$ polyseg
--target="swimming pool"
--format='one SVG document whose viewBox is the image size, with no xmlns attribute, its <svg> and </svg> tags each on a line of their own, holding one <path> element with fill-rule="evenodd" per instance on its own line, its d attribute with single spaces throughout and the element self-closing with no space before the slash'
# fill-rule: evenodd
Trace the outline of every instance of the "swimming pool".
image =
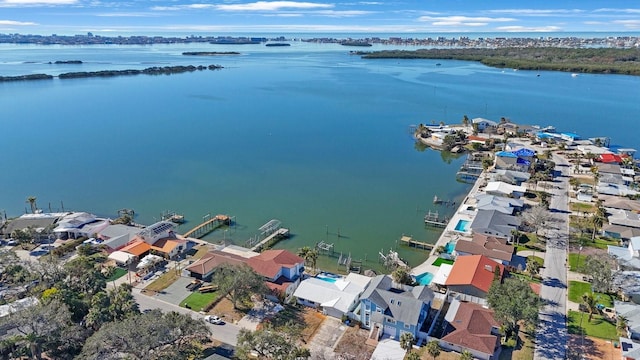
<svg viewBox="0 0 640 360">
<path fill-rule="evenodd" d="M 426 272 L 419 275 L 415 276 L 416 282 L 420 285 L 426 286 L 430 284 L 433 279 L 434 275 L 434 274 L 427 272 Z"/>
<path fill-rule="evenodd" d="M 454 229 L 455 231 L 464 232 L 468 232 L 469 228 L 470 221 L 460 219 L 462 220 L 459 220 Z"/>
<path fill-rule="evenodd" d="M 335 283 L 340 276 L 335 274 L 328 273 L 324 273 L 324 272 L 316 275 L 316 278 L 320 280 L 332 283 Z"/>
<path fill-rule="evenodd" d="M 449 242 L 445 245 L 445 252 L 448 254 L 452 254 L 455 248 L 455 243 Z"/>
</svg>

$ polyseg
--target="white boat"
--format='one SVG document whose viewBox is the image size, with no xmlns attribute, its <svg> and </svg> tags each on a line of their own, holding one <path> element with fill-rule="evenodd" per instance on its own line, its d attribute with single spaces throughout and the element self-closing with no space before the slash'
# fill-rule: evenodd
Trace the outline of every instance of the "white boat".
<svg viewBox="0 0 640 360">
<path fill-rule="evenodd" d="M 579 74 L 575 73 L 572 73 L 571 76 L 574 77 L 578 77 Z"/>
</svg>

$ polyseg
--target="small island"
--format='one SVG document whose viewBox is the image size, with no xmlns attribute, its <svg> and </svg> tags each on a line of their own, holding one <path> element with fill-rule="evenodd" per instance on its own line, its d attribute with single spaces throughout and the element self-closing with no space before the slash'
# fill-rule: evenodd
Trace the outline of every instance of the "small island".
<svg viewBox="0 0 640 360">
<path fill-rule="evenodd" d="M 511 68 L 523 70 L 538 70 L 559 71 L 575 73 L 589 73 L 635 75 L 640 75 L 640 49 L 634 48 L 625 49 L 617 48 L 566 48 L 558 47 L 522 48 L 511 47 L 509 48 L 471 48 L 421 49 L 413 51 L 401 50 L 389 50 L 370 52 L 352 52 L 352 54 L 359 55 L 366 59 L 445 59 L 473 61 L 478 61 L 488 66 L 500 68 Z"/>
<path fill-rule="evenodd" d="M 52 63 L 55 64 L 81 64 L 84 63 L 80 60 L 65 60 L 63 61 L 59 60 Z M 52 64 L 50 61 L 49 64 Z"/>
<path fill-rule="evenodd" d="M 204 52 L 183 52 L 182 55 L 189 56 L 213 56 L 232 55 L 240 55 L 240 53 L 238 52 L 233 51 L 227 52 L 206 52 L 202 51 Z"/>
<path fill-rule="evenodd" d="M 291 46 L 291 44 L 289 43 L 268 43 L 264 45 L 268 47 L 284 47 Z"/>
<path fill-rule="evenodd" d="M 345 46 L 350 46 L 367 47 L 371 47 L 372 45 L 372 44 L 365 41 L 344 41 L 340 42 L 340 45 Z"/>
</svg>

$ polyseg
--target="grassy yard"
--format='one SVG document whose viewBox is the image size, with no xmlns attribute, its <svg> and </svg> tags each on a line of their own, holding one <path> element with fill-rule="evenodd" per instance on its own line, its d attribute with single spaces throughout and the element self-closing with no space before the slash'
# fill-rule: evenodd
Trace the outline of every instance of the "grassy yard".
<svg viewBox="0 0 640 360">
<path fill-rule="evenodd" d="M 594 314 L 591 322 L 588 321 L 589 314 L 573 311 L 570 310 L 568 316 L 568 329 L 570 334 L 574 334 L 581 335 L 584 331 L 584 335 L 588 336 L 592 336 L 597 338 L 613 340 L 618 339 L 618 337 L 615 324 L 606 321 L 602 316 Z"/>
<path fill-rule="evenodd" d="M 107 282 L 114 281 L 127 274 L 127 270 L 124 269 L 119 267 L 116 267 L 112 275 L 106 279 Z"/>
<path fill-rule="evenodd" d="M 583 254 L 575 253 L 570 253 L 569 255 L 569 259 L 570 271 L 582 273 L 585 263 L 587 255 Z"/>
<path fill-rule="evenodd" d="M 533 258 L 540 266 L 544 266 L 544 259 L 540 257 L 531 255 L 533 256 L 528 256 L 527 259 Z"/>
<path fill-rule="evenodd" d="M 202 293 L 195 291 L 182 301 L 180 304 L 181 307 L 187 307 L 196 311 L 200 311 L 213 301 L 218 298 L 219 294 L 220 293 L 216 291 L 207 293 Z"/>
<path fill-rule="evenodd" d="M 591 284 L 586 282 L 574 281 L 569 281 L 569 292 L 568 299 L 573 302 L 578 303 L 582 303 L 582 295 L 586 293 L 592 293 Z M 607 307 L 613 307 L 613 300 L 611 296 L 607 294 L 601 293 L 595 293 L 594 296 L 596 297 L 597 303 L 602 304 Z"/>
<path fill-rule="evenodd" d="M 499 360 L 533 360 L 535 345 L 533 341 L 535 338 L 535 334 L 529 334 L 523 331 L 519 331 L 519 341 L 518 345 L 514 348 L 507 347 L 503 347 L 501 352 L 499 356 Z"/>
<path fill-rule="evenodd" d="M 514 277 L 526 282 L 535 283 L 540 283 L 542 282 L 541 278 L 537 277 L 531 277 L 530 275 L 526 274 L 522 274 L 514 272 L 510 272 L 508 276 Z"/>
<path fill-rule="evenodd" d="M 595 210 L 595 205 L 588 203 L 571 202 L 569 205 L 569 209 L 576 212 L 583 213 L 593 213 Z"/>
<path fill-rule="evenodd" d="M 619 246 L 619 241 L 614 239 L 608 240 L 610 239 L 601 238 L 597 237 L 593 241 L 590 234 L 585 234 L 581 236 L 577 235 L 572 235 L 570 241 L 574 244 L 581 244 L 585 247 L 589 247 L 601 249 L 606 251 L 608 245 Z"/>
<path fill-rule="evenodd" d="M 442 263 L 451 265 L 455 262 L 452 260 L 450 260 L 442 258 L 439 258 L 435 260 L 432 265 L 439 267 Z"/>
<path fill-rule="evenodd" d="M 176 271 L 172 270 L 166 272 L 157 279 L 144 288 L 144 290 L 152 292 L 159 292 L 165 289 L 172 284 L 179 278 L 179 274 Z"/>
</svg>

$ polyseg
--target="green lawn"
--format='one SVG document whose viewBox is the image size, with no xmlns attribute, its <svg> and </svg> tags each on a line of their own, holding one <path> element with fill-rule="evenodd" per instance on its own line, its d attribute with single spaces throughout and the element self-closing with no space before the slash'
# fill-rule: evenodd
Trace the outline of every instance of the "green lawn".
<svg viewBox="0 0 640 360">
<path fill-rule="evenodd" d="M 585 264 L 586 255 L 584 254 L 574 253 L 570 253 L 569 255 L 569 259 L 570 271 L 583 273 L 582 272 Z"/>
<path fill-rule="evenodd" d="M 591 322 L 588 321 L 589 313 L 583 313 L 570 310 L 568 316 L 568 329 L 571 334 L 583 334 L 583 330 L 585 336 L 591 336 L 603 339 L 616 340 L 618 337 L 615 324 L 612 323 L 605 320 L 602 316 L 594 314 Z"/>
<path fill-rule="evenodd" d="M 573 302 L 578 303 L 578 304 L 582 302 L 582 295 L 586 293 L 590 293 L 592 292 L 590 283 L 577 281 L 569 281 L 569 292 L 568 299 Z M 595 292 L 595 296 L 598 304 L 602 304 L 606 307 L 613 307 L 613 300 L 611 296 L 607 294 Z"/>
<path fill-rule="evenodd" d="M 186 307 L 187 303 L 190 308 L 196 311 L 199 311 L 204 308 L 218 297 L 220 295 L 217 291 L 206 293 L 202 293 L 195 291 L 182 301 L 180 304 L 181 307 Z"/>
<path fill-rule="evenodd" d="M 112 275 L 105 280 L 108 282 L 113 281 L 127 274 L 127 270 L 124 269 L 119 267 L 116 267 Z"/>
<path fill-rule="evenodd" d="M 595 206 L 592 204 L 583 203 L 575 202 L 571 202 L 569 205 L 569 210 L 574 211 L 582 213 L 591 213 L 595 211 Z"/>
<path fill-rule="evenodd" d="M 538 263 L 541 267 L 544 266 L 544 259 L 540 257 L 536 256 L 528 256 L 527 259 L 532 258 Z"/>
<path fill-rule="evenodd" d="M 452 260 L 450 260 L 442 258 L 439 258 L 435 260 L 432 265 L 439 267 L 442 263 L 451 265 L 455 262 Z"/>
</svg>

